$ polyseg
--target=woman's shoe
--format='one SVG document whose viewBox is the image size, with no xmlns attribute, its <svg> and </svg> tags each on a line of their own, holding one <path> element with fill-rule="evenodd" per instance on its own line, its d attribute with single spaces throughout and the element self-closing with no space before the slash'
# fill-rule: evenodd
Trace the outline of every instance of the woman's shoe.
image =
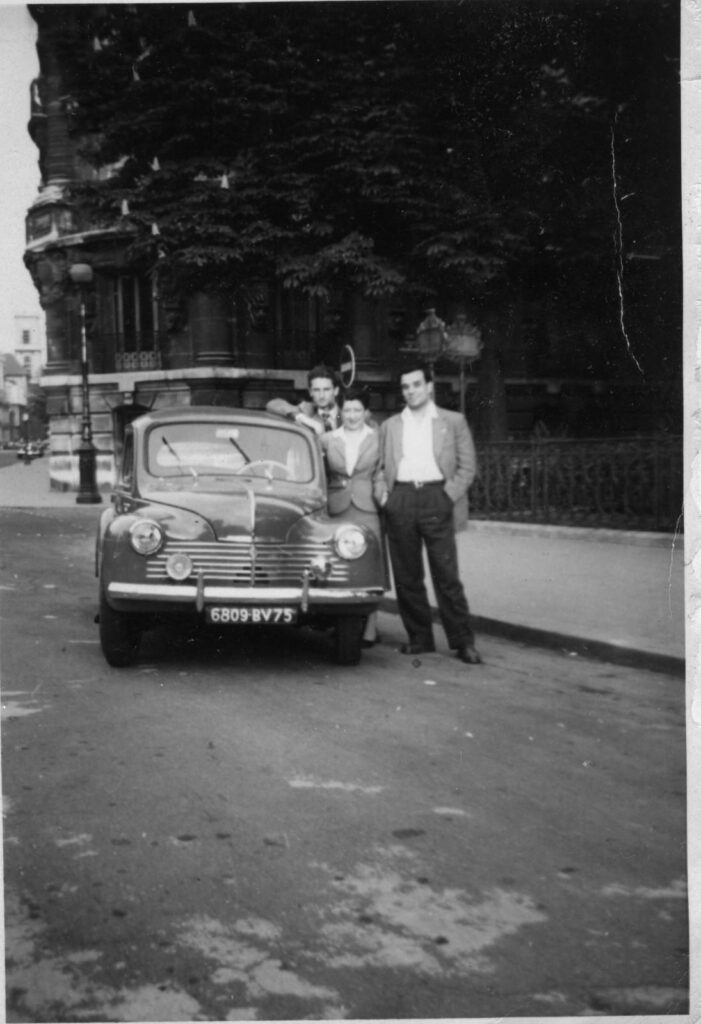
<svg viewBox="0 0 701 1024">
<path fill-rule="evenodd" d="M 483 664 L 483 659 L 473 645 L 460 645 L 456 650 L 456 654 L 458 659 L 467 664 L 471 664 L 475 665 L 479 664 Z"/>
</svg>

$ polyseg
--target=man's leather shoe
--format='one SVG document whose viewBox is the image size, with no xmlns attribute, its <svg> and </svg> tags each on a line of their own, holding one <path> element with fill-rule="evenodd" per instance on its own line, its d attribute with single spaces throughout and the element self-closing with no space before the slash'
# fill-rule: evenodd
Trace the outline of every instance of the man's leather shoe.
<svg viewBox="0 0 701 1024">
<path fill-rule="evenodd" d="M 406 643 L 401 645 L 400 652 L 407 655 L 416 655 L 435 652 L 435 644 Z"/>
<path fill-rule="evenodd" d="M 468 645 L 457 647 L 456 652 L 458 659 L 467 664 L 482 664 L 483 660 L 474 646 Z"/>
</svg>

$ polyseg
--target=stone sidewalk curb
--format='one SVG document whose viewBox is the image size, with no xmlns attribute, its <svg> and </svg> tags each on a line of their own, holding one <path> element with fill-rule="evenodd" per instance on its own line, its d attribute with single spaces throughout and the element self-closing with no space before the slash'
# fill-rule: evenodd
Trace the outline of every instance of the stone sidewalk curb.
<svg viewBox="0 0 701 1024">
<path fill-rule="evenodd" d="M 480 616 L 472 615 L 471 620 L 476 632 L 530 645 L 618 665 L 672 675 L 684 679 L 686 674 L 685 659 L 585 638 Z M 386 613 L 399 615 L 396 598 L 382 598 L 379 608 Z M 432 607 L 432 615 L 435 622 L 440 623 L 438 610 Z"/>
<path fill-rule="evenodd" d="M 675 534 L 660 532 L 634 531 L 595 528 L 561 526 L 546 524 L 536 524 L 497 520 L 485 520 L 470 518 L 468 530 L 478 532 L 483 531 L 494 533 L 552 538 L 560 540 L 587 541 L 651 547 L 674 548 L 684 547 L 684 533 Z"/>
</svg>

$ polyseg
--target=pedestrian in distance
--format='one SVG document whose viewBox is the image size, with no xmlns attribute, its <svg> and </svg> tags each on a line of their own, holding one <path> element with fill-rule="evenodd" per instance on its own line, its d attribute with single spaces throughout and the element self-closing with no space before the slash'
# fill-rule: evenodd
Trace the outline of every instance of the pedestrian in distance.
<svg viewBox="0 0 701 1024">
<path fill-rule="evenodd" d="M 320 441 L 325 460 L 328 489 L 328 507 L 330 516 L 342 518 L 366 528 L 375 534 L 384 558 L 384 546 L 378 506 L 379 498 L 384 491 L 380 474 L 379 432 L 368 424 L 369 396 L 361 387 L 351 387 L 344 392 L 340 405 L 341 426 L 322 435 Z M 377 628 L 377 614 L 373 613 L 368 618 L 363 638 L 363 646 L 371 646 L 378 641 Z"/>
<path fill-rule="evenodd" d="M 476 648 L 467 599 L 459 573 L 455 530 L 467 524 L 467 491 L 476 473 L 476 454 L 469 429 L 463 414 L 437 407 L 433 399 L 433 382 L 431 368 L 419 361 L 405 365 L 399 377 L 405 409 L 382 423 L 380 443 L 384 492 L 380 498 L 383 508 L 399 612 L 409 640 L 400 648 L 403 654 L 419 654 L 435 651 L 431 610 L 426 592 L 423 553 L 425 548 L 438 605 L 439 613 L 449 647 L 467 664 L 479 664 L 483 661 Z"/>
<path fill-rule="evenodd" d="M 338 400 L 340 387 L 335 372 L 324 365 L 318 365 L 309 370 L 307 377 L 310 401 L 305 400 L 296 405 L 282 398 L 271 399 L 266 405 L 266 411 L 306 425 L 319 434 L 335 429 L 340 426 L 341 421 Z"/>
</svg>

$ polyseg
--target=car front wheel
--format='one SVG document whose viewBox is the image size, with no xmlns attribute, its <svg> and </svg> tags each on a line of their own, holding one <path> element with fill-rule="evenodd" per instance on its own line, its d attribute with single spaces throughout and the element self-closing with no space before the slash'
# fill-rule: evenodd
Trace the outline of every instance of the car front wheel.
<svg viewBox="0 0 701 1024">
<path fill-rule="evenodd" d="M 335 638 L 335 659 L 338 664 L 345 665 L 357 665 L 360 661 L 362 650 L 362 635 L 365 621 L 364 617 L 352 615 L 338 617 L 336 625 Z"/>
<path fill-rule="evenodd" d="M 99 630 L 102 652 L 109 665 L 119 668 L 128 666 L 134 663 L 138 653 L 140 638 L 140 630 L 136 616 L 126 613 L 116 611 L 108 604 L 103 587 L 100 591 Z"/>
</svg>

